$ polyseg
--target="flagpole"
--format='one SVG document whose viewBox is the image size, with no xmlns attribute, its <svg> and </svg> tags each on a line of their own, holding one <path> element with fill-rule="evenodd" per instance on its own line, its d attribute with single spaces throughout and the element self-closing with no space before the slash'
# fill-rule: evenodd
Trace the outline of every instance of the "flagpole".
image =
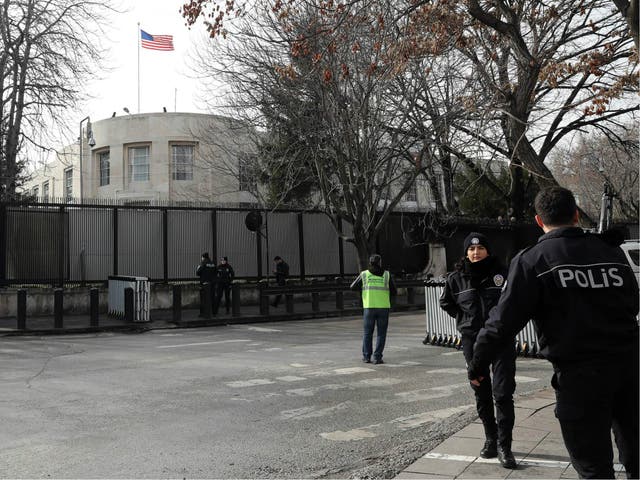
<svg viewBox="0 0 640 480">
<path fill-rule="evenodd" d="M 137 109 L 138 115 L 140 112 L 140 42 L 141 35 L 140 30 L 140 22 L 138 22 L 137 25 L 138 26 L 137 39 L 138 54 L 137 59 Z"/>
</svg>

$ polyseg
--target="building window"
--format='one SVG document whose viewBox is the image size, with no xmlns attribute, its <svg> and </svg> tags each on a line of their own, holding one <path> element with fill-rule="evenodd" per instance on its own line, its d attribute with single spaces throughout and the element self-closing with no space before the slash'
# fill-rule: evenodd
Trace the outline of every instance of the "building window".
<svg viewBox="0 0 640 480">
<path fill-rule="evenodd" d="M 239 181 L 239 191 L 255 192 L 257 188 L 256 179 L 252 162 L 252 157 L 248 156 L 242 156 L 239 161 L 238 177 Z"/>
<path fill-rule="evenodd" d="M 103 152 L 99 152 L 98 154 L 100 173 L 100 181 L 99 185 L 101 186 L 110 185 L 110 153 L 108 150 Z"/>
<path fill-rule="evenodd" d="M 128 149 L 129 155 L 129 177 L 130 181 L 149 181 L 149 146 L 142 146 L 140 147 L 131 147 Z"/>
<path fill-rule="evenodd" d="M 67 168 L 64 172 L 64 187 L 65 197 L 68 202 L 72 199 L 73 192 L 72 188 L 73 170 L 72 168 Z"/>
<path fill-rule="evenodd" d="M 38 186 L 34 186 L 32 189 L 32 193 L 33 197 L 37 199 L 37 198 L 39 195 L 39 188 Z"/>
<path fill-rule="evenodd" d="M 49 200 L 49 181 L 47 181 L 43 183 L 42 188 L 42 196 L 43 202 L 48 202 Z"/>
<path fill-rule="evenodd" d="M 407 202 L 417 202 L 417 188 L 416 181 L 414 181 L 414 182 L 404 196 L 404 201 Z"/>
<path fill-rule="evenodd" d="M 173 180 L 193 180 L 194 146 L 192 145 L 171 145 L 172 169 L 172 176 Z"/>
</svg>

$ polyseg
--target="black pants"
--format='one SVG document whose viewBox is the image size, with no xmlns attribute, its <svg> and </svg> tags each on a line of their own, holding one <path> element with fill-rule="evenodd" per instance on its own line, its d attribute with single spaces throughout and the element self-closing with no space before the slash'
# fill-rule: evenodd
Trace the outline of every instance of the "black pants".
<svg viewBox="0 0 640 480">
<path fill-rule="evenodd" d="M 515 342 L 509 342 L 497 355 L 491 365 L 491 376 L 489 370 L 482 372 L 483 379 L 479 386 L 471 385 L 475 395 L 478 414 L 484 426 L 486 438 L 496 438 L 501 446 L 511 449 L 513 427 L 515 418 L 513 396 L 515 389 L 516 352 L 515 347 Z M 462 335 L 462 342 L 463 353 L 467 364 L 473 357 L 473 346 L 475 342 L 476 336 Z"/>
<path fill-rule="evenodd" d="M 227 283 L 219 282 L 216 288 L 216 305 L 214 311 L 216 314 L 222 301 L 223 294 L 225 299 L 225 309 L 228 314 L 230 309 L 231 303 L 230 299 L 231 289 L 231 284 Z"/>
<path fill-rule="evenodd" d="M 204 316 L 205 312 L 204 303 L 207 296 L 210 302 L 211 308 L 211 313 L 215 314 L 217 309 L 216 304 L 216 295 L 215 284 L 209 283 L 202 283 L 200 286 L 200 308 L 199 312 L 200 316 Z"/>
<path fill-rule="evenodd" d="M 272 303 L 270 304 L 274 307 L 277 307 L 281 300 L 283 295 L 281 294 L 277 294 L 279 295 L 276 295 Z M 284 281 L 277 281 L 277 285 L 280 286 L 285 286 L 286 284 L 287 283 L 283 280 Z"/>
<path fill-rule="evenodd" d="M 625 467 L 627 478 L 638 478 L 639 472 L 639 383 L 638 350 L 636 344 L 634 352 L 616 359 L 610 358 L 565 366 L 554 365 L 554 374 L 551 382 L 556 392 L 556 415 L 560 424 L 564 441 L 570 456 L 572 464 L 581 478 L 591 478 L 614 479 L 613 450 L 611 439 L 612 429 L 618 449 L 620 461 Z"/>
</svg>

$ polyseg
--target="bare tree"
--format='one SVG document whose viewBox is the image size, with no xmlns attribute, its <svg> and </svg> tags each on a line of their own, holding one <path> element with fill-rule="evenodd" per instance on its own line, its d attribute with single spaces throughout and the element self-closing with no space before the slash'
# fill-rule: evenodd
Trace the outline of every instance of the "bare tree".
<svg viewBox="0 0 640 480">
<path fill-rule="evenodd" d="M 553 169 L 557 179 L 575 192 L 582 208 L 595 218 L 599 215 L 604 182 L 608 184 L 616 198 L 613 213 L 616 220 L 629 220 L 636 221 L 640 215 L 640 201 L 638 161 L 639 150 L 638 137 L 638 121 L 616 129 L 608 135 L 596 130 L 580 136 L 574 144 L 558 150 L 553 157 Z"/>
<path fill-rule="evenodd" d="M 65 0 L 3 0 L 0 9 L 0 200 L 16 198 L 16 190 L 23 178 L 24 152 L 26 148 L 46 149 L 41 140 L 55 123 L 60 123 L 64 111 L 75 106 L 82 97 L 81 85 L 96 71 L 102 57 L 100 46 L 100 36 L 102 29 L 101 13 L 111 10 L 109 1 Z"/>
<path fill-rule="evenodd" d="M 626 26 L 624 20 L 612 10 L 609 0 L 584 1 L 575 0 L 545 4 L 525 1 L 481 3 L 476 0 L 469 0 L 469 12 L 478 21 L 469 28 L 462 49 L 474 63 L 477 77 L 482 81 L 482 89 L 474 95 L 492 101 L 483 103 L 478 111 L 476 128 L 469 128 L 469 123 L 457 126 L 462 132 L 476 136 L 489 148 L 499 153 L 510 162 L 513 179 L 510 195 L 517 216 L 523 212 L 522 168 L 533 174 L 540 186 L 554 184 L 555 180 L 545 161 L 550 153 L 559 143 L 590 126 L 607 131 L 639 109 L 634 94 L 637 90 L 638 72 L 637 65 L 630 61 L 633 55 L 632 42 L 625 34 Z"/>
<path fill-rule="evenodd" d="M 452 137 L 446 126 L 451 120 L 447 105 L 455 102 L 454 86 L 462 91 L 466 85 L 444 71 L 452 65 L 443 64 L 426 78 L 421 60 L 415 60 L 412 69 L 397 63 L 398 31 L 407 18 L 397 17 L 396 2 L 381 2 L 344 9 L 324 9 L 309 5 L 274 13 L 266 0 L 235 23 L 226 41 L 218 41 L 209 49 L 199 49 L 197 61 L 202 77 L 214 78 L 230 86 L 224 92 L 225 101 L 216 100 L 216 108 L 254 126 L 254 173 L 270 188 L 257 192 L 271 208 L 290 202 L 296 192 L 310 195 L 317 207 L 323 209 L 343 238 L 354 243 L 362 266 L 366 265 L 369 254 L 375 250 L 375 239 L 388 217 L 415 183 L 416 177 L 424 174 L 438 193 L 436 174 L 447 176 L 444 196 L 447 208 L 455 208 L 451 186 L 451 148 L 445 148 Z M 232 164 L 210 166 L 231 173 L 239 167 Z M 399 28 L 383 28 L 384 23 L 396 21 Z M 346 231 L 343 220 L 351 226 Z"/>
</svg>

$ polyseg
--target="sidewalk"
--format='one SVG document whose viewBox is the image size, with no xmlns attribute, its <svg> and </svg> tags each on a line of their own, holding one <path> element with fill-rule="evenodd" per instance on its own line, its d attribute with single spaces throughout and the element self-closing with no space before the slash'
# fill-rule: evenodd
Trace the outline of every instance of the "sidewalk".
<svg viewBox="0 0 640 480">
<path fill-rule="evenodd" d="M 518 469 L 510 470 L 502 468 L 497 459 L 484 459 L 477 456 L 484 442 L 484 435 L 482 425 L 478 420 L 459 431 L 419 459 L 394 478 L 401 479 L 464 479 L 479 478 L 502 479 L 532 479 L 536 478 L 555 479 L 565 478 L 570 479 L 580 478 L 570 464 L 569 457 L 563 442 L 558 421 L 554 416 L 555 396 L 551 387 L 516 399 L 515 404 L 516 423 L 513 432 L 513 442 L 512 449 L 518 465 Z M 614 443 L 614 457 L 616 478 L 626 478 L 622 467 L 618 462 L 617 450 Z"/>
</svg>

